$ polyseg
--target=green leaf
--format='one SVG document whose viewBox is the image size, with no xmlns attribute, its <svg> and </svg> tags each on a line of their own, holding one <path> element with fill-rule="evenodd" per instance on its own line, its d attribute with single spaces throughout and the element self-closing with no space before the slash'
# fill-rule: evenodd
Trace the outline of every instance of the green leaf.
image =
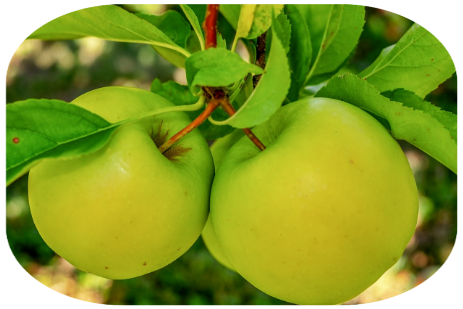
<svg viewBox="0 0 463 309">
<path fill-rule="evenodd" d="M 305 85 L 314 85 L 324 81 L 338 72 L 347 61 L 357 45 L 360 36 L 362 32 L 365 21 L 365 9 L 363 6 L 351 5 L 332 5 L 328 15 L 326 23 L 323 29 L 323 35 L 320 41 L 320 24 L 315 24 L 314 35 L 312 45 L 316 54 L 314 61 L 306 80 Z M 310 19 L 313 15 L 306 16 L 306 21 L 309 20 L 309 31 L 312 32 Z M 310 12 L 320 10 L 314 9 L 312 4 Z M 326 7 L 320 8 L 326 13 Z"/>
<path fill-rule="evenodd" d="M 187 47 L 187 49 L 191 54 L 191 52 L 188 48 L 189 47 L 187 43 L 191 33 L 190 26 L 188 22 L 183 18 L 181 14 L 175 11 L 168 11 L 161 16 L 139 13 L 141 14 L 134 14 L 138 17 L 147 21 L 156 27 L 164 33 L 174 42 L 178 45 L 183 48 Z M 185 56 L 177 51 L 167 48 L 153 45 L 153 48 L 164 58 L 176 66 L 184 68 Z"/>
<path fill-rule="evenodd" d="M 140 13 L 134 14 L 138 17 L 149 22 L 151 24 L 156 27 L 161 31 L 171 40 L 180 47 L 185 48 L 186 46 L 187 39 L 191 32 L 189 23 L 183 18 L 181 14 L 175 11 L 170 10 L 161 15 L 153 15 L 144 13 Z"/>
<path fill-rule="evenodd" d="M 312 47 L 310 37 L 310 33 L 304 19 L 295 5 L 287 4 L 286 3 L 284 11 L 289 19 L 291 26 L 291 34 L 290 47 L 288 57 L 291 70 L 291 86 L 287 96 L 290 101 L 297 101 L 299 97 L 299 92 L 303 85 L 306 77 L 309 71 L 309 68 L 312 55 Z"/>
<path fill-rule="evenodd" d="M 249 75 L 245 78 L 237 91 L 236 95 L 235 93 L 230 96 L 230 101 L 232 102 L 236 102 L 236 104 L 239 108 L 244 105 L 244 104 L 248 99 L 251 95 L 254 90 L 253 79 L 253 78 L 252 74 L 247 74 Z"/>
<path fill-rule="evenodd" d="M 76 105 L 57 100 L 44 100 L 30 99 L 7 105 L 7 185 L 25 173 L 34 165 L 45 159 L 66 159 L 78 157 L 95 151 L 103 147 L 109 140 L 114 131 L 122 124 L 133 122 L 148 117 L 164 113 L 190 111 L 196 111 L 204 106 L 204 97 L 201 97 L 195 104 L 176 106 L 170 106 L 153 110 L 112 124 L 99 116 Z"/>
<path fill-rule="evenodd" d="M 346 72 L 342 73 L 342 69 L 346 67 L 347 64 L 354 54 L 355 52 L 355 48 L 346 58 L 334 71 L 330 72 L 328 72 L 318 75 L 312 79 L 311 78 L 311 83 L 316 84 L 311 86 L 312 87 L 320 86 L 320 84 L 328 82 L 328 78 L 329 80 L 333 75 L 339 76 L 345 74 Z"/>
<path fill-rule="evenodd" d="M 188 85 L 193 93 L 197 94 L 201 91 L 201 86 L 209 86 L 213 87 L 228 86 L 240 80 L 249 73 L 260 74 L 263 72 L 261 68 L 246 62 L 237 54 L 221 48 L 209 48 L 209 49 L 196 53 L 189 57 L 185 62 Z"/>
<path fill-rule="evenodd" d="M 406 106 L 422 112 L 429 115 L 441 123 L 450 134 L 450 139 L 454 139 L 460 150 L 463 149 L 463 120 L 460 116 L 444 110 L 424 100 L 412 92 L 404 89 L 397 89 L 392 91 L 383 92 L 382 95 L 394 101 L 399 102 Z"/>
<path fill-rule="evenodd" d="M 180 4 L 180 6 L 188 19 L 194 30 L 199 40 L 201 46 L 201 50 L 205 50 L 205 45 L 204 36 L 201 28 L 200 23 L 196 14 L 193 10 L 192 8 L 185 4 Z"/>
<path fill-rule="evenodd" d="M 51 159 L 69 159 L 92 153 L 102 148 L 106 144 L 108 143 L 117 127 L 112 127 L 105 130 L 67 143 L 55 148 L 48 150 L 20 164 L 7 170 L 6 180 L 7 186 L 26 173 L 34 166 L 44 160 Z"/>
<path fill-rule="evenodd" d="M 187 50 L 192 54 L 196 52 L 201 51 L 201 46 L 198 38 L 195 32 L 192 29 L 190 36 L 188 37 L 187 44 Z M 183 67 L 184 69 L 184 64 Z"/>
<path fill-rule="evenodd" d="M 378 65 L 378 64 L 382 62 L 395 46 L 395 44 L 394 44 L 383 49 L 380 54 L 375 60 L 372 64 L 359 74 L 359 77 L 370 75 L 375 69 Z"/>
<path fill-rule="evenodd" d="M 235 30 L 237 29 L 239 17 L 240 15 L 241 5 L 237 4 L 220 4 L 219 9 L 219 11 L 225 18 Z"/>
<path fill-rule="evenodd" d="M 181 85 L 173 81 L 168 81 L 162 84 L 159 79 L 155 79 L 152 83 L 151 88 L 151 92 L 159 95 L 176 105 L 190 105 L 196 103 L 199 97 L 194 96 L 186 85 Z M 198 128 L 203 135 L 208 140 L 213 140 L 226 135 L 233 131 L 233 128 L 229 126 L 216 126 L 205 120 Z M 214 116 L 218 119 L 224 120 L 228 118 L 228 115 L 222 109 L 218 109 L 214 112 Z M 203 109 L 197 111 L 187 112 L 186 113 L 193 121 L 203 110 Z"/>
<path fill-rule="evenodd" d="M 407 102 L 405 105 L 399 102 L 393 101 L 381 95 L 377 89 L 366 81 L 354 75 L 349 74 L 342 77 L 335 77 L 330 80 L 327 85 L 318 91 L 315 96 L 336 99 L 347 102 L 365 110 L 375 116 L 386 121 L 393 137 L 400 140 L 404 140 L 419 148 L 442 163 L 455 173 L 457 173 L 457 141 L 451 136 L 456 133 L 451 132 L 453 127 L 452 120 L 441 120 L 446 116 L 438 112 L 433 108 L 414 101 L 409 94 L 399 93 L 401 99 Z M 413 109 L 420 105 L 420 109 Z"/>
<path fill-rule="evenodd" d="M 257 47 L 255 41 L 255 40 L 240 39 L 246 48 L 249 54 L 249 60 L 248 58 L 249 63 L 255 64 L 257 55 Z"/>
<path fill-rule="evenodd" d="M 196 33 L 191 31 L 190 25 L 181 14 L 175 11 L 168 11 L 160 16 L 145 14 L 135 14 L 139 17 L 149 22 L 154 26 L 158 28 L 166 34 L 173 41 L 181 47 L 186 48 L 187 52 L 193 53 L 202 49 L 199 40 L 196 35 Z M 181 68 L 185 68 L 185 56 L 177 51 L 167 48 L 153 45 L 153 48 L 165 59 L 176 66 Z"/>
<path fill-rule="evenodd" d="M 174 50 L 186 56 L 190 56 L 188 52 L 173 41 L 157 27 L 117 6 L 109 5 L 93 7 L 72 12 L 63 16 L 56 18 L 38 29 L 28 37 L 31 39 L 54 40 L 65 40 L 91 36 L 113 41 L 138 43 L 149 44 Z"/>
<path fill-rule="evenodd" d="M 235 30 L 225 18 L 222 14 L 218 14 L 217 28 L 217 32 L 220 33 L 223 38 L 227 43 L 227 48 L 230 48 L 235 36 L 236 32 Z"/>
<path fill-rule="evenodd" d="M 425 29 L 417 24 L 414 24 L 399 41 L 398 43 L 383 50 L 377 60 L 369 67 L 358 75 L 361 77 L 366 78 L 369 83 L 374 85 L 381 92 L 402 88 L 413 92 L 422 98 L 435 89 L 455 72 L 455 68 L 452 60 L 448 52 L 438 39 Z"/>
<path fill-rule="evenodd" d="M 333 4 L 323 5 L 314 5 L 295 5 L 305 20 L 310 34 L 311 43 L 313 50 L 312 56 L 311 63 L 315 62 L 317 56 L 321 46 L 330 14 Z"/>
<path fill-rule="evenodd" d="M 207 6 L 206 4 L 194 4 L 186 5 L 180 4 L 185 14 L 190 21 L 198 40 L 199 45 L 203 47 L 197 50 L 204 50 L 204 46 L 205 42 L 204 39 L 204 31 L 201 26 L 204 22 Z M 222 36 L 218 31 L 217 36 L 217 48 L 226 48 L 226 42 Z M 187 48 L 188 52 L 190 50 Z"/>
<path fill-rule="evenodd" d="M 224 39 L 220 33 L 217 33 L 217 48 L 227 49 L 226 41 Z"/>
<path fill-rule="evenodd" d="M 195 14 L 197 18 L 200 25 L 202 25 L 205 19 L 205 17 L 207 9 L 207 4 L 189 4 L 188 6 Z M 204 33 L 203 29 L 200 27 L 202 29 L 203 33 Z"/>
<path fill-rule="evenodd" d="M 282 13 L 278 15 L 279 16 L 275 19 L 274 28 L 274 29 L 280 39 L 283 46 L 285 49 L 287 55 L 290 49 L 291 34 L 292 28 L 291 30 L 291 25 L 288 18 L 285 13 Z M 271 46 L 271 42 L 272 32 L 269 32 L 266 38 L 269 47 Z"/>
<path fill-rule="evenodd" d="M 45 159 L 56 158 L 72 158 L 96 151 L 106 144 L 117 127 L 95 114 L 75 105 L 57 100 L 44 100 L 31 99 L 7 105 L 7 147 L 7 185 L 25 173 L 34 165 Z"/>
<path fill-rule="evenodd" d="M 172 103 L 176 105 L 190 105 L 195 103 L 198 101 L 198 97 L 194 96 L 186 85 L 181 85 L 171 80 L 163 83 L 157 78 L 153 80 L 151 86 L 150 91 L 161 96 L 166 99 Z"/>
<path fill-rule="evenodd" d="M 158 46 L 153 46 L 153 47 L 158 54 L 171 63 L 176 66 L 181 68 L 185 68 L 185 64 L 186 56 L 176 51 L 171 49 Z M 189 44 L 191 36 L 189 36 L 187 42 L 187 49 L 189 53 L 191 49 L 191 47 Z M 194 38 L 197 35 L 193 32 Z M 198 45 L 199 47 L 199 43 L 198 41 Z"/>
<path fill-rule="evenodd" d="M 286 0 L 243 0 L 241 7 L 240 15 L 237 28 L 237 37 L 241 38 L 252 39 L 256 38 L 269 29 L 272 23 L 272 14 L 279 15 L 285 4 Z"/>
<path fill-rule="evenodd" d="M 243 38 L 245 38 L 249 33 L 251 29 L 254 17 L 254 13 L 256 9 L 257 5 L 255 4 L 251 4 L 247 5 L 243 4 L 241 7 L 240 13 L 237 26 L 236 37 Z"/>
<path fill-rule="evenodd" d="M 265 70 L 257 86 L 254 91 L 248 99 L 236 113 L 236 114 L 225 121 L 216 124 L 228 124 L 237 128 L 245 128 L 252 127 L 268 120 L 281 106 L 285 98 L 290 86 L 290 70 L 285 50 L 277 34 L 272 25 L 272 39 L 270 52 Z"/>
</svg>

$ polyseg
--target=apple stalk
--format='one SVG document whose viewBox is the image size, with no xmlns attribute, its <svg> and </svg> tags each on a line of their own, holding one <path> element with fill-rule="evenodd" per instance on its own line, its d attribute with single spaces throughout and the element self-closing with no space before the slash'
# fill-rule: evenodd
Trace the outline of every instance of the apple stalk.
<svg viewBox="0 0 463 309">
<path fill-rule="evenodd" d="M 220 104 L 218 100 L 212 99 L 207 105 L 204 111 L 194 120 L 187 126 L 168 140 L 163 144 L 159 148 L 159 152 L 163 153 L 168 150 L 171 146 L 194 129 L 198 127 L 201 123 L 205 121 Z"/>
<path fill-rule="evenodd" d="M 248 138 L 262 151 L 266 149 L 265 145 L 255 136 L 249 128 L 246 128 L 242 129 Z M 221 106 L 230 117 L 234 115 L 236 112 L 233 107 L 230 103 L 228 97 L 221 100 L 220 101 Z"/>
<path fill-rule="evenodd" d="M 228 98 L 220 88 L 215 89 L 210 87 L 206 87 L 211 89 L 205 93 L 210 92 L 212 96 L 203 112 L 186 127 L 172 137 L 159 147 L 159 151 L 163 153 L 168 150 L 171 146 L 183 137 L 203 123 L 213 112 L 217 107 L 221 106 L 231 118 L 236 113 Z M 217 45 L 217 21 L 219 5 L 217 4 L 208 4 L 203 26 L 205 33 L 205 44 L 206 48 L 215 48 Z M 242 129 L 247 137 L 262 151 L 266 148 L 262 142 L 255 136 L 249 128 Z"/>
</svg>

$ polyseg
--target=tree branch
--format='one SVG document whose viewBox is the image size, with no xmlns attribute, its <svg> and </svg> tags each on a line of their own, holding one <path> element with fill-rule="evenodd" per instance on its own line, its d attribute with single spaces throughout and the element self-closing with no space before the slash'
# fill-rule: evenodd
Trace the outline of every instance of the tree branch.
<svg viewBox="0 0 463 309">
<path fill-rule="evenodd" d="M 205 48 L 207 49 L 213 47 L 214 49 L 217 45 L 217 21 L 219 5 L 217 4 L 208 4 L 204 22 L 203 27 L 203 28 L 205 32 Z"/>
</svg>

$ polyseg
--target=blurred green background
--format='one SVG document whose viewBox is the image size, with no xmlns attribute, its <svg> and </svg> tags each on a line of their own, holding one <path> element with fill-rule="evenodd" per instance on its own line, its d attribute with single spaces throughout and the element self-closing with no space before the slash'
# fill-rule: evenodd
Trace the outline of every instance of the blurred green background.
<svg viewBox="0 0 463 309">
<path fill-rule="evenodd" d="M 43 242 L 32 221 L 27 198 L 27 174 L 7 188 L 6 216 L 7 220 L 7 235 L 12 252 L 25 270 L 32 276 L 52 289 L 69 296 L 90 302 L 112 304 L 286 304 L 259 291 L 237 274 L 221 266 L 208 252 L 200 238 L 188 252 L 171 264 L 155 272 L 134 279 L 114 281 L 79 271 L 57 255 Z M 184 70 L 175 67 L 161 57 L 148 45 L 110 42 L 94 38 L 86 38 L 72 41 L 44 42 L 36 40 L 26 41 L 20 46 L 11 61 L 7 76 L 7 103 L 30 98 L 45 98 L 69 101 L 86 92 L 103 86 L 118 85 L 137 87 L 148 90 L 152 80 L 157 77 L 162 81 L 173 80 L 185 84 Z M 434 274 L 446 260 L 452 249 L 456 238 L 457 177 L 440 163 L 409 144 L 401 143 L 414 173 L 419 191 L 420 209 L 417 229 L 402 258 L 372 286 L 347 304 L 352 304 L 373 302 L 400 294 L 420 284 Z M 345 70 L 356 73 L 370 65 L 383 48 L 395 43 L 412 24 L 410 20 L 389 12 L 367 7 L 365 28 L 356 52 Z M 425 99 L 446 110 L 457 112 L 457 91 L 456 74 Z M 167 9 L 180 10 L 174 5 L 122 5 L 126 9 L 132 12 L 142 11 L 153 14 L 161 14 Z"/>
</svg>

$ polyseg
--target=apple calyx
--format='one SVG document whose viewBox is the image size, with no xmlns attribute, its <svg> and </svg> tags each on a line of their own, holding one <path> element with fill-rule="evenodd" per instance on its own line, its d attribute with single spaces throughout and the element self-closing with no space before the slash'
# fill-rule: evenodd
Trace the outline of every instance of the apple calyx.
<svg viewBox="0 0 463 309">
<path fill-rule="evenodd" d="M 178 156 L 182 156 L 192 149 L 191 147 L 187 148 L 178 145 L 170 148 L 162 154 L 168 159 L 171 161 L 178 161 Z M 154 134 L 154 130 L 152 129 L 150 133 L 150 136 L 152 140 L 158 148 L 162 145 L 167 141 L 167 137 L 169 133 L 169 130 L 166 130 L 164 133 L 162 128 L 163 124 L 163 121 L 161 121 L 159 125 L 159 127 L 156 134 Z"/>
</svg>

